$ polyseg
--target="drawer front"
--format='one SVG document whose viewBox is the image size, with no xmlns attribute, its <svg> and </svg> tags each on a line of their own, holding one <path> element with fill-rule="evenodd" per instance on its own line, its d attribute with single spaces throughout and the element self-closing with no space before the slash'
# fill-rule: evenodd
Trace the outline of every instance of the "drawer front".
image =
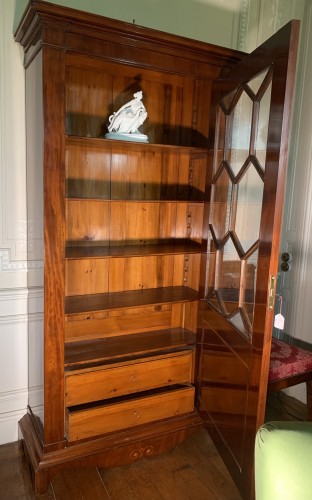
<svg viewBox="0 0 312 500">
<path fill-rule="evenodd" d="M 81 373 L 70 374 L 66 375 L 65 383 L 66 395 L 66 406 L 72 406 L 111 398 L 155 388 L 180 383 L 191 382 L 192 378 L 192 351 L 185 351 L 164 356 L 153 357 L 151 360 L 139 360 L 119 366 L 109 367 L 102 369 L 85 371 Z"/>
<path fill-rule="evenodd" d="M 175 416 L 193 411 L 194 407 L 194 387 L 180 387 L 157 394 L 142 396 L 143 397 L 86 409 L 72 410 L 68 409 L 66 415 L 66 431 L 68 440 L 73 441 L 132 427 Z"/>
</svg>

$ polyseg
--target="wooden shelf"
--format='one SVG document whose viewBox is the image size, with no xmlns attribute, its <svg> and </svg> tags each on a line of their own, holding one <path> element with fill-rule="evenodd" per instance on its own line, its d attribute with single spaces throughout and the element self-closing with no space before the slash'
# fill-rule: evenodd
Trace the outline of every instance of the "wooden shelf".
<svg viewBox="0 0 312 500">
<path fill-rule="evenodd" d="M 121 336 L 117 338 L 116 337 L 103 339 L 99 339 L 67 343 L 65 346 L 65 367 L 73 369 L 79 365 L 83 365 L 108 361 L 114 361 L 116 358 L 140 356 L 158 352 L 173 351 L 183 348 L 195 346 L 196 335 L 192 332 L 182 328 L 174 328 L 169 329 Z"/>
<path fill-rule="evenodd" d="M 205 156 L 208 154 L 209 148 L 183 145 L 160 144 L 150 143 L 142 143 L 131 141 L 112 140 L 101 137 L 87 137 L 67 134 L 65 137 L 66 139 L 66 144 L 72 144 L 101 147 L 104 149 L 110 148 L 115 146 L 128 152 L 128 150 L 142 152 L 146 151 L 153 152 L 151 151 L 160 152 L 171 152 L 177 153 L 178 151 L 185 152 L 189 152 L 196 155 Z"/>
<path fill-rule="evenodd" d="M 171 194 L 169 189 L 165 194 L 160 194 L 158 199 L 156 196 L 150 197 L 145 195 L 141 197 L 138 195 L 129 195 L 122 198 L 103 194 L 98 194 L 95 196 L 89 196 L 77 195 L 79 188 L 71 186 L 71 192 L 76 192 L 73 195 L 69 194 L 65 199 L 68 201 L 95 201 L 102 202 L 100 201 L 111 202 L 132 202 L 136 203 L 140 202 L 149 203 L 158 203 L 162 202 L 171 203 L 187 203 L 189 204 L 204 203 L 204 193 L 194 188 L 191 189 L 186 185 L 179 188 L 179 195 Z M 73 184 L 76 182 L 77 186 L 80 181 L 68 181 L 68 184 Z"/>
<path fill-rule="evenodd" d="M 168 287 L 140 290 L 99 294 L 72 296 L 65 298 L 65 314 L 69 315 L 96 311 L 116 309 L 148 305 L 185 302 L 198 300 L 199 294 L 196 290 L 181 285 L 176 287 Z"/>
<path fill-rule="evenodd" d="M 77 242 L 72 242 L 66 249 L 66 259 L 98 258 L 120 257 L 139 256 L 160 255 L 181 254 L 195 254 L 200 253 L 204 250 L 201 244 L 187 240 L 172 240 L 169 242 L 160 243 L 159 245 L 155 244 L 116 246 L 107 246 L 95 245 L 89 242 L 81 242 L 81 244 L 77 244 Z"/>
</svg>

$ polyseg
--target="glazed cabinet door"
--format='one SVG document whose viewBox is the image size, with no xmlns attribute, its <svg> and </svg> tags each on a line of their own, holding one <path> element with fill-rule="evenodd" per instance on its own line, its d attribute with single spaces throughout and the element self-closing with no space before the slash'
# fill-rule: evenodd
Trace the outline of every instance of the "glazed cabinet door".
<svg viewBox="0 0 312 500">
<path fill-rule="evenodd" d="M 288 138 L 298 36 L 298 22 L 294 21 L 287 25 L 243 61 L 224 79 L 216 82 L 213 90 L 216 104 L 213 121 L 215 147 L 213 162 L 211 211 L 205 223 L 209 227 L 205 292 L 205 298 L 200 307 L 201 354 L 199 410 L 244 499 L 252 496 L 253 449 L 256 430 L 263 422 L 265 410 L 276 280 L 287 157 Z"/>
</svg>

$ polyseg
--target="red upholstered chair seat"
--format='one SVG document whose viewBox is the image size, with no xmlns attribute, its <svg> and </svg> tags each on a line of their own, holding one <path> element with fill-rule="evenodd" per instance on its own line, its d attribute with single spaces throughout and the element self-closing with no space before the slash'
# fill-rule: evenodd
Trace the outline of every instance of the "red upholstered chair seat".
<svg viewBox="0 0 312 500">
<path fill-rule="evenodd" d="M 312 370 L 312 353 L 296 346 L 287 344 L 285 342 L 272 338 L 271 354 L 270 359 L 269 382 L 278 379 L 289 377 Z"/>
<path fill-rule="evenodd" d="M 306 383 L 307 403 L 307 419 L 312 422 L 312 352 L 303 349 L 276 339 L 272 337 L 272 342 L 270 360 L 269 378 L 268 383 L 268 392 L 275 392 L 302 383 Z"/>
</svg>

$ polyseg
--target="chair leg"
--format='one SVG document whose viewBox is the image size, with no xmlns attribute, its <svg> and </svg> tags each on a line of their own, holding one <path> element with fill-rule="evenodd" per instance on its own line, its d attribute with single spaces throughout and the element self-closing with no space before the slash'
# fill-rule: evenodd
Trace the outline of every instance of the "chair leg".
<svg viewBox="0 0 312 500">
<path fill-rule="evenodd" d="M 312 382 L 311 380 L 306 382 L 307 398 L 307 419 L 308 421 L 312 421 Z"/>
</svg>

